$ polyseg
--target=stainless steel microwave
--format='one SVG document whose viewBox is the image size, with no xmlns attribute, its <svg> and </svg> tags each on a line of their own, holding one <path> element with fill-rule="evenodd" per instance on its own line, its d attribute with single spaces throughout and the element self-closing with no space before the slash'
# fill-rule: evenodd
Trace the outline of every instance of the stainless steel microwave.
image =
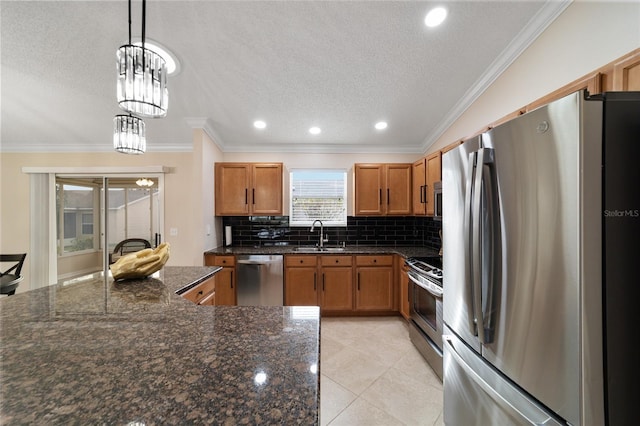
<svg viewBox="0 0 640 426">
<path fill-rule="evenodd" d="M 435 182 L 433 186 L 434 186 L 434 217 L 437 218 L 441 218 L 442 216 L 442 183 L 440 182 Z"/>
</svg>

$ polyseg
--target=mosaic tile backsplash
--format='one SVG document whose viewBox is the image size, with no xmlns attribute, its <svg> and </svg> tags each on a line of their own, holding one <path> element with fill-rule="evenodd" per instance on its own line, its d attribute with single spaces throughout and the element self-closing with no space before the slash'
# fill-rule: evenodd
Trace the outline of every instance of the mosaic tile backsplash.
<svg viewBox="0 0 640 426">
<path fill-rule="evenodd" d="M 439 233 L 442 226 L 441 221 L 428 217 L 359 217 L 349 216 L 347 220 L 347 227 L 324 227 L 324 232 L 328 240 L 324 245 L 335 246 L 344 243 L 353 246 L 382 246 L 389 247 L 402 246 L 425 247 L 439 249 L 441 244 Z M 319 235 L 319 226 L 311 233 L 309 227 L 290 227 L 288 216 L 239 216 L 235 217 L 223 217 L 223 226 L 231 226 L 233 246 L 307 245 L 314 245 L 318 243 Z"/>
</svg>

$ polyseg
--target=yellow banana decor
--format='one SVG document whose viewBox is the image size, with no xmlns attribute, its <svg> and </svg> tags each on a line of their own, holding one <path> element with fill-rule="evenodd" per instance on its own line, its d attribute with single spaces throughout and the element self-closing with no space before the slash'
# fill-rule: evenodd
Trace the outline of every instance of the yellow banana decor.
<svg viewBox="0 0 640 426">
<path fill-rule="evenodd" d="M 164 242 L 154 249 L 145 249 L 132 253 L 123 256 L 110 266 L 114 280 L 120 280 L 140 278 L 148 276 L 161 269 L 169 259 L 170 249 L 169 243 Z"/>
</svg>

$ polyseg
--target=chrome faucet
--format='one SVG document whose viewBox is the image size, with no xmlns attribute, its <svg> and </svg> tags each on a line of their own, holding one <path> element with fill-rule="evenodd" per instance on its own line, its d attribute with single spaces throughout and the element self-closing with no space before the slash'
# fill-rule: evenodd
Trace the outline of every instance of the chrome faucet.
<svg viewBox="0 0 640 426">
<path fill-rule="evenodd" d="M 323 225 L 322 221 L 317 219 L 318 220 L 314 220 L 311 227 L 310 232 L 313 232 L 316 222 L 318 222 L 320 223 L 320 227 L 319 246 L 321 248 L 323 248 L 323 243 L 328 241 L 329 240 L 324 238 L 323 229 Z"/>
</svg>

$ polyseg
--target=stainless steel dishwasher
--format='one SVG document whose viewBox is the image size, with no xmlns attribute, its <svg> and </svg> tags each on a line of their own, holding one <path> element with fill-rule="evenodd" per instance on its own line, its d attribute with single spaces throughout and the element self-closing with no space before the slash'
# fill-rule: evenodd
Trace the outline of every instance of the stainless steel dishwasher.
<svg viewBox="0 0 640 426">
<path fill-rule="evenodd" d="M 242 306 L 284 306 L 283 280 L 283 255 L 237 255 L 237 305 Z"/>
</svg>

